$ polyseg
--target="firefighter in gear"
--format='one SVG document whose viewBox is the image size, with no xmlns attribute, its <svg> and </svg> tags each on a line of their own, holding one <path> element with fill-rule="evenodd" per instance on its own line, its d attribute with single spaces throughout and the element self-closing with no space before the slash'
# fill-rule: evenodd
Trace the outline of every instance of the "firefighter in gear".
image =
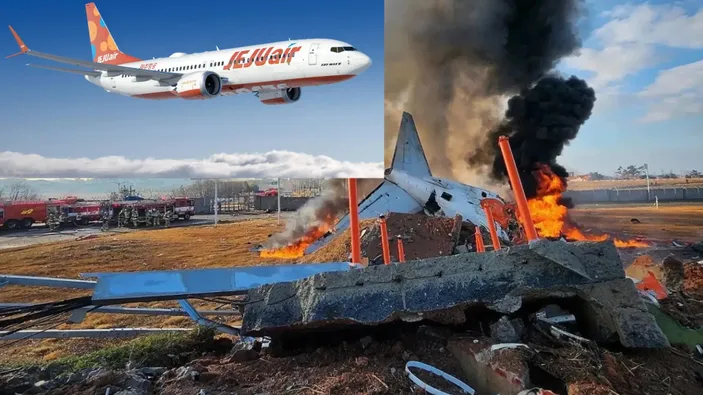
<svg viewBox="0 0 703 395">
<path fill-rule="evenodd" d="M 121 214 L 123 214 L 123 219 L 122 226 L 128 226 L 129 219 L 130 221 L 132 207 L 131 206 L 127 206 L 122 209 Z"/>
<path fill-rule="evenodd" d="M 55 208 L 51 208 L 48 213 L 47 222 L 48 227 L 49 225 L 49 230 L 53 232 L 57 229 L 59 224 L 56 213 Z"/>
<path fill-rule="evenodd" d="M 109 226 L 110 214 L 110 210 L 109 205 L 105 202 L 104 201 L 101 205 L 101 219 L 102 223 L 101 230 L 102 231 L 104 232 L 108 230 Z"/>
<path fill-rule="evenodd" d="M 150 217 L 150 224 L 153 228 L 154 227 L 158 226 L 159 222 L 159 213 L 157 209 L 153 208 L 150 210 L 151 219 Z"/>
<path fill-rule="evenodd" d="M 165 227 L 169 228 L 172 215 L 171 207 L 167 208 L 164 214 L 164 219 Z"/>
<path fill-rule="evenodd" d="M 133 225 L 135 228 L 138 227 L 139 223 L 139 216 L 138 209 L 135 207 L 133 207 L 131 212 L 132 216 L 131 217 Z"/>
</svg>

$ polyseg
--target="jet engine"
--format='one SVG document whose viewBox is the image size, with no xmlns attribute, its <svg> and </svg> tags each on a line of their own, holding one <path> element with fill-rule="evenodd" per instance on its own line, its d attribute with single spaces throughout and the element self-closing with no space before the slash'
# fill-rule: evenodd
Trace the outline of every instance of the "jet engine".
<svg viewBox="0 0 703 395">
<path fill-rule="evenodd" d="M 194 100 L 203 99 L 210 99 L 219 96 L 222 88 L 222 81 L 219 75 L 213 72 L 207 71 L 185 74 L 178 82 L 175 88 L 175 94 L 184 99 Z"/>
<path fill-rule="evenodd" d="M 287 104 L 296 102 L 300 99 L 301 93 L 301 88 L 297 87 L 295 88 L 291 88 L 283 89 L 272 91 L 261 91 L 258 93 L 258 97 L 261 103 L 268 105 Z"/>
</svg>

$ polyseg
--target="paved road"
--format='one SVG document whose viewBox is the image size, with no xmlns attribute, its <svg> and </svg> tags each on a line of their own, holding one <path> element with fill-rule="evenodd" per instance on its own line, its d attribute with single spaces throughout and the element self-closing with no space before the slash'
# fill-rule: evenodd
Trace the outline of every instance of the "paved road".
<svg viewBox="0 0 703 395">
<path fill-rule="evenodd" d="M 70 227 L 54 232 L 49 231 L 47 227 L 43 225 L 35 225 L 32 229 L 12 232 L 0 230 L 0 250 L 4 249 L 22 247 L 38 244 L 49 243 L 61 241 L 74 240 L 79 237 L 104 234 L 100 229 L 99 223 L 75 228 Z M 171 227 L 200 226 L 214 224 L 214 215 L 201 215 L 194 216 L 188 221 L 179 220 L 171 223 Z M 276 213 L 271 214 L 248 214 L 236 215 L 224 214 L 218 215 L 218 221 L 228 222 L 245 220 L 259 218 L 276 218 Z M 108 233 L 116 234 L 128 232 L 143 231 L 148 231 L 155 228 L 141 228 L 136 230 L 128 228 L 111 228 Z M 282 220 L 290 217 L 293 213 L 284 211 L 281 215 Z"/>
</svg>

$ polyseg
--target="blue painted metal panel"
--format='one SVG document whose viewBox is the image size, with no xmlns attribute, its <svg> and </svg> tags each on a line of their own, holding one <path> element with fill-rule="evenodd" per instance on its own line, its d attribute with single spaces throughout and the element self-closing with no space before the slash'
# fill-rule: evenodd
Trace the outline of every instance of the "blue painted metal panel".
<svg viewBox="0 0 703 395">
<path fill-rule="evenodd" d="M 187 270 L 113 273 L 95 273 L 90 275 L 98 278 L 93 295 L 93 304 L 100 305 L 144 301 L 183 299 L 197 297 L 243 294 L 248 290 L 262 285 L 300 280 L 319 273 L 343 271 L 348 271 L 352 266 L 346 262 L 333 263 L 290 265 L 281 265 L 227 268 Z"/>
</svg>

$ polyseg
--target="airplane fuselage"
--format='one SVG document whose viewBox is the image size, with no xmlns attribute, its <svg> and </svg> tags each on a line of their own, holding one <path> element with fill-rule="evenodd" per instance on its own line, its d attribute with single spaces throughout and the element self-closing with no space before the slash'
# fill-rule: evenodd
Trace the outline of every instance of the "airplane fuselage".
<svg viewBox="0 0 703 395">
<path fill-rule="evenodd" d="M 453 217 L 459 214 L 465 220 L 477 225 L 488 227 L 487 218 L 480 204 L 482 199 L 489 198 L 502 200 L 498 195 L 490 191 L 457 182 L 434 177 L 416 177 L 399 170 L 393 170 L 384 179 L 401 188 L 420 204 L 429 214 Z M 508 236 L 496 222 L 498 236 L 505 240 L 509 240 Z"/>
<path fill-rule="evenodd" d="M 223 80 L 220 95 L 229 95 L 322 85 L 340 82 L 350 79 L 367 69 L 371 63 L 370 58 L 347 43 L 328 39 L 307 39 L 301 40 L 277 42 L 251 46 L 190 54 L 176 53 L 168 57 L 121 64 L 126 67 L 183 74 L 182 80 L 188 80 L 189 73 L 196 77 L 205 72 L 211 72 L 216 74 Z M 130 96 L 151 99 L 167 99 L 180 97 L 174 92 L 175 84 L 167 84 L 155 80 L 114 73 L 102 72 L 100 76 L 85 76 L 87 80 L 110 92 Z M 106 54 L 104 60 L 110 60 L 110 54 Z"/>
</svg>

